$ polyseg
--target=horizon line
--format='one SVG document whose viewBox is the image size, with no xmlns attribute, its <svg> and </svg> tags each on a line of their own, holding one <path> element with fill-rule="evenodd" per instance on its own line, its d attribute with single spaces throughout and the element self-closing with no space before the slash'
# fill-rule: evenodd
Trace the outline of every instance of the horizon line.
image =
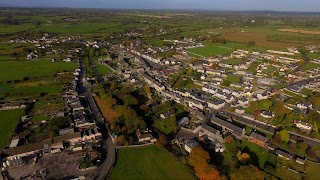
<svg viewBox="0 0 320 180">
<path fill-rule="evenodd" d="M 16 6 L 10 5 L 0 4 L 0 8 L 13 8 L 36 9 L 83 9 L 88 9 L 107 10 L 150 10 L 165 11 L 163 10 L 172 11 L 202 11 L 221 12 L 269 12 L 288 13 L 319 13 L 320 16 L 320 11 L 305 11 L 277 10 L 230 10 L 224 9 L 226 10 L 219 9 L 221 10 L 215 9 L 193 9 L 187 8 L 183 9 L 165 8 L 118 8 L 102 7 L 96 8 L 98 7 L 79 7 L 59 6 L 46 6 L 48 7 L 42 6 Z"/>
</svg>

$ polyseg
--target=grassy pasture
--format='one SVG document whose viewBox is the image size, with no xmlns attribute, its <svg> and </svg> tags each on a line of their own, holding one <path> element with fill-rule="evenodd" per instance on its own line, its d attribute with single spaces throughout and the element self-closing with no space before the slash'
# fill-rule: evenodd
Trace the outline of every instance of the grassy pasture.
<svg viewBox="0 0 320 180">
<path fill-rule="evenodd" d="M 188 168 L 181 163 L 176 160 L 165 150 L 159 148 L 154 145 L 138 148 L 133 148 L 121 149 L 118 151 L 117 162 L 115 166 L 111 172 L 110 178 L 111 180 L 122 179 L 135 179 L 139 180 L 146 179 L 181 179 L 185 180 L 190 179 L 196 179 Z"/>
<path fill-rule="evenodd" d="M 38 77 L 51 76 L 52 76 L 59 71 L 72 71 L 77 68 L 76 64 L 71 62 L 67 63 L 68 62 L 58 62 L 52 63 L 48 60 L 34 60 L 30 61 L 0 61 L 0 81 L 4 81 L 21 80 L 25 77 L 30 77 L 30 78 L 38 76 Z"/>
<path fill-rule="evenodd" d="M 0 34 L 14 33 L 22 31 L 24 31 L 32 29 L 36 27 L 34 24 L 26 23 L 25 24 L 15 25 L 8 25 L 0 24 Z"/>
<path fill-rule="evenodd" d="M 236 65 L 240 64 L 244 62 L 244 60 L 240 59 L 230 59 L 222 62 L 225 64 Z"/>
<path fill-rule="evenodd" d="M 234 41 L 244 43 L 246 43 L 250 41 L 255 41 L 255 43 L 258 47 L 259 46 L 274 48 L 283 48 L 295 46 L 299 47 L 300 46 L 304 45 L 304 43 L 298 42 L 289 42 L 273 41 L 269 41 L 267 35 L 267 34 L 260 33 L 244 32 L 239 31 L 237 32 L 233 32 L 221 34 L 220 37 L 224 38 L 230 41 Z"/>
<path fill-rule="evenodd" d="M 302 70 L 310 70 L 320 67 L 320 64 L 312 63 L 313 62 L 308 62 L 300 68 L 304 69 Z"/>
<path fill-rule="evenodd" d="M 8 146 L 11 138 L 11 135 L 18 123 L 23 113 L 23 109 L 18 109 L 16 110 L 10 110 L 0 111 L 0 147 L 4 147 Z"/>
<path fill-rule="evenodd" d="M 249 153 L 250 156 L 253 163 L 257 165 L 261 168 L 263 168 L 265 163 L 268 159 L 270 154 L 267 149 L 264 148 L 260 146 L 253 143 L 249 142 L 246 140 L 242 142 L 243 151 Z"/>
<path fill-rule="evenodd" d="M 239 83 L 240 81 L 239 77 L 235 75 L 228 75 L 227 80 L 231 82 L 232 83 Z"/>
<path fill-rule="evenodd" d="M 205 47 L 193 48 L 186 50 L 194 54 L 196 54 L 201 56 L 212 57 L 210 56 L 224 55 L 229 53 L 232 52 L 232 48 L 219 46 L 207 46 Z"/>
</svg>

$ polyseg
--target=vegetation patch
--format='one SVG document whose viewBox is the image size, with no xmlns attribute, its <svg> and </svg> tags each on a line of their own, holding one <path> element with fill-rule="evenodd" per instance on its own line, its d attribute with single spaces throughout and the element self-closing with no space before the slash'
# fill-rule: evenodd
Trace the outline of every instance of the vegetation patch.
<svg viewBox="0 0 320 180">
<path fill-rule="evenodd" d="M 18 109 L 16 110 L 8 110 L 0 111 L 0 125 L 1 129 L 0 134 L 0 147 L 4 147 L 8 146 L 10 141 L 12 132 L 13 132 L 17 125 L 20 120 L 20 119 L 23 114 L 23 109 Z"/>
<path fill-rule="evenodd" d="M 190 179 L 196 179 L 192 174 L 190 170 L 184 165 L 172 157 L 166 150 L 157 147 L 152 145 L 148 146 L 139 148 L 131 148 L 121 149 L 118 151 L 117 162 L 115 166 L 111 172 L 110 179 L 113 180 L 120 179 L 118 180 L 127 179 L 181 179 L 185 180 Z"/>
<path fill-rule="evenodd" d="M 197 55 L 209 57 L 213 57 L 219 55 L 224 55 L 229 53 L 232 52 L 232 48 L 225 47 L 221 46 L 219 46 L 213 45 L 215 46 L 210 46 L 195 48 L 188 49 L 188 51 L 192 53 Z"/>
<path fill-rule="evenodd" d="M 55 75 L 57 72 L 72 71 L 78 66 L 74 63 L 70 62 L 69 63 L 65 62 L 57 62 L 53 63 L 48 60 L 33 60 L 31 61 L 0 61 L 0 81 L 4 81 L 21 80 L 25 78 L 51 76 Z"/>
<path fill-rule="evenodd" d="M 308 62 L 300 68 L 304 69 L 302 70 L 310 70 L 320 67 L 320 64 L 312 63 L 313 62 Z"/>
</svg>

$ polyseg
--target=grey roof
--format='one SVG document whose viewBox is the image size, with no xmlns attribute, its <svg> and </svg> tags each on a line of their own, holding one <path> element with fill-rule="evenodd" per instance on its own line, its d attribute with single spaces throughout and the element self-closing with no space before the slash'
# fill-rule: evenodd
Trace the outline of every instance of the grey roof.
<svg viewBox="0 0 320 180">
<path fill-rule="evenodd" d="M 292 155 L 280 149 L 279 149 L 275 152 L 277 152 L 277 154 L 290 158 L 292 158 Z"/>
<path fill-rule="evenodd" d="M 243 131 L 244 129 L 237 126 L 221 119 L 216 117 L 212 117 L 211 122 L 212 122 L 229 130 L 234 134 L 237 136 L 242 136 Z"/>
<path fill-rule="evenodd" d="M 204 125 L 203 123 L 202 128 L 214 134 L 217 134 L 219 131 L 220 133 L 220 131 L 212 127 L 205 124 Z"/>
<path fill-rule="evenodd" d="M 250 137 L 257 139 L 263 142 L 267 142 L 268 140 L 268 138 L 254 132 L 253 131 L 250 135 Z"/>
</svg>

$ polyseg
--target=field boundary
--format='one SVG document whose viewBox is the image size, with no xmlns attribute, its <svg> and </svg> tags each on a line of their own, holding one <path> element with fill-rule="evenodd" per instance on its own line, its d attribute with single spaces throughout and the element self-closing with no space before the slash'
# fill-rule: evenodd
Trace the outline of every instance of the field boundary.
<svg viewBox="0 0 320 180">
<path fill-rule="evenodd" d="M 116 149 L 120 149 L 131 148 L 137 148 L 147 146 L 154 145 L 154 143 L 145 143 L 147 144 L 136 145 L 122 146 L 116 146 Z"/>
</svg>

